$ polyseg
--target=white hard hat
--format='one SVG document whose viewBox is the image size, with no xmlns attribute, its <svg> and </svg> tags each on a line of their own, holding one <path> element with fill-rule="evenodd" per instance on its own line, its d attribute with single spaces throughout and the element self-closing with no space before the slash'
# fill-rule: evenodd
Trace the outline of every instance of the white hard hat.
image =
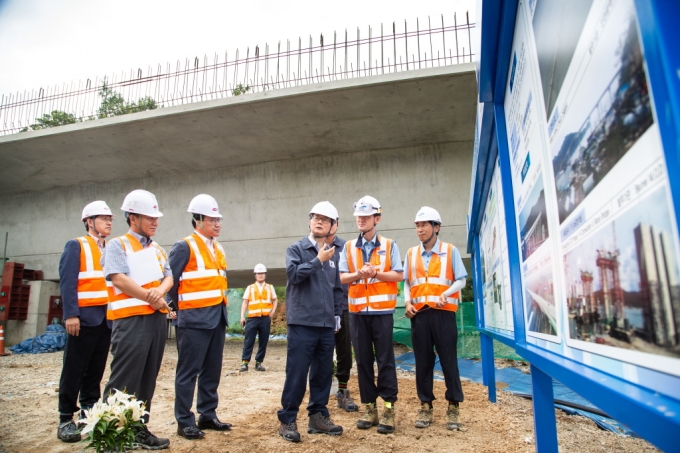
<svg viewBox="0 0 680 453">
<path fill-rule="evenodd" d="M 442 222 L 441 217 L 437 210 L 423 205 L 417 213 L 415 218 L 414 223 L 419 222 L 432 221 L 441 224 Z"/>
<path fill-rule="evenodd" d="M 212 196 L 205 194 L 199 194 L 192 199 L 189 205 L 187 212 L 204 215 L 210 217 L 223 218 L 219 211 L 218 205 L 216 201 Z"/>
<path fill-rule="evenodd" d="M 134 190 L 125 197 L 121 210 L 135 214 L 140 214 L 152 217 L 161 217 L 164 215 L 159 210 L 157 201 L 155 195 L 145 190 Z"/>
<path fill-rule="evenodd" d="M 113 216 L 109 207 L 104 201 L 99 200 L 90 203 L 84 207 L 83 212 L 82 210 L 81 220 L 84 220 L 90 217 L 101 215 Z"/>
<path fill-rule="evenodd" d="M 339 217 L 337 209 L 328 201 L 323 201 L 318 203 L 314 206 L 310 212 L 310 214 L 317 214 L 325 216 L 335 221 L 337 221 Z"/>
<path fill-rule="evenodd" d="M 380 204 L 377 199 L 371 196 L 366 195 L 353 204 L 354 216 L 370 216 L 376 214 L 381 214 L 382 210 Z"/>
<path fill-rule="evenodd" d="M 267 271 L 267 270 L 264 264 L 258 263 L 254 268 L 254 273 L 266 273 Z"/>
</svg>

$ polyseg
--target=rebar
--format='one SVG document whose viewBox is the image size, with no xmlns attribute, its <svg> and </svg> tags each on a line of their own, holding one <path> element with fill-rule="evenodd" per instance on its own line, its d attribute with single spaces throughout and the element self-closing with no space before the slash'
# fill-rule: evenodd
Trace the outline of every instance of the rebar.
<svg viewBox="0 0 680 453">
<path fill-rule="evenodd" d="M 264 52 L 256 44 L 253 58 L 247 46 L 245 59 L 239 58 L 239 48 L 235 52 L 235 58 L 230 58 L 226 51 L 222 62 L 217 53 L 210 63 L 206 54 L 202 60 L 196 56 L 191 64 L 188 58 L 183 66 L 178 59 L 173 71 L 170 63 L 163 67 L 131 70 L 127 77 L 124 73 L 103 77 L 89 78 L 82 82 L 50 86 L 14 94 L 4 95 L 0 98 L 0 136 L 40 128 L 37 120 L 48 118 L 55 112 L 69 114 L 77 122 L 109 116 L 102 108 L 102 89 L 104 85 L 114 94 L 122 97 L 124 101 L 116 114 L 139 111 L 139 101 L 153 99 L 156 108 L 160 108 L 261 91 L 349 78 L 412 70 L 423 67 L 445 66 L 473 60 L 475 56 L 471 51 L 471 29 L 475 27 L 466 12 L 466 23 L 459 25 L 454 13 L 454 26 L 445 26 L 443 14 L 441 18 L 441 27 L 432 27 L 428 16 L 428 30 L 421 30 L 417 21 L 416 30 L 409 32 L 406 20 L 402 32 L 397 32 L 394 21 L 392 34 L 384 34 L 382 24 L 380 36 L 375 36 L 370 26 L 366 38 L 362 38 L 358 27 L 356 40 L 350 42 L 345 28 L 344 63 L 337 66 L 338 43 L 334 32 L 332 66 L 324 65 L 326 48 L 323 35 L 319 34 L 319 44 L 315 46 L 311 34 L 308 48 L 302 48 L 302 38 L 298 38 L 298 51 L 291 51 L 290 41 L 286 40 L 286 49 L 283 55 L 279 41 L 276 53 L 270 51 L 269 45 L 265 43 Z M 428 36 L 430 43 L 430 54 L 421 55 L 420 36 Z M 416 37 L 417 55 L 411 54 L 409 62 L 408 40 Z M 442 47 L 437 50 L 432 37 L 440 34 Z M 297 71 L 291 71 L 291 58 L 297 56 Z M 276 77 L 270 72 L 274 62 L 276 67 Z M 308 67 L 303 71 L 303 59 L 307 59 Z M 361 55 L 368 55 L 368 61 L 361 61 Z M 455 43 L 453 48 L 446 46 L 447 41 Z M 349 62 L 356 59 L 356 73 L 354 64 Z M 401 63 L 404 56 L 407 63 Z M 373 55 L 379 51 L 381 56 Z"/>
</svg>

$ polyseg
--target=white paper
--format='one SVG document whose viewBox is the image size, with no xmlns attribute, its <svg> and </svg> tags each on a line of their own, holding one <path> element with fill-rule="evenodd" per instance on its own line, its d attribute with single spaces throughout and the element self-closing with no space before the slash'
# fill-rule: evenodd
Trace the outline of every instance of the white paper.
<svg viewBox="0 0 680 453">
<path fill-rule="evenodd" d="M 163 276 L 154 247 L 149 247 L 137 252 L 127 255 L 127 263 L 129 268 L 129 272 L 128 276 L 134 281 L 141 286 L 151 282 L 161 280 Z M 121 294 L 120 290 L 114 286 L 114 290 L 115 294 Z"/>
</svg>

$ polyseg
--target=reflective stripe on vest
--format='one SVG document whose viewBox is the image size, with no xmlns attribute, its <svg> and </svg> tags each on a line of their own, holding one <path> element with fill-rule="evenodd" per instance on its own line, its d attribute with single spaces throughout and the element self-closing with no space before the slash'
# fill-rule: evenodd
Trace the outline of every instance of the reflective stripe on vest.
<svg viewBox="0 0 680 453">
<path fill-rule="evenodd" d="M 227 289 L 226 270 L 226 262 L 224 250 L 219 242 L 213 240 L 214 252 L 214 257 L 201 237 L 195 233 L 183 239 L 189 244 L 190 258 L 179 280 L 178 295 L 178 308 L 182 310 L 207 307 L 228 302 L 224 293 Z"/>
<path fill-rule="evenodd" d="M 447 303 L 442 307 L 436 307 L 436 303 L 440 301 L 440 296 L 455 282 L 455 278 L 452 267 L 452 256 L 453 244 L 440 242 L 439 253 L 432 253 L 427 272 L 425 271 L 422 256 L 422 245 L 410 248 L 407 253 L 407 263 L 409 270 L 409 279 L 411 302 L 416 310 L 420 310 L 426 305 L 438 309 L 457 312 L 459 292 L 447 297 Z"/>
<path fill-rule="evenodd" d="M 397 282 L 384 282 L 374 278 L 353 281 L 349 286 L 348 295 L 348 307 L 350 312 L 355 313 L 380 312 L 388 313 L 393 312 L 396 306 L 398 291 Z M 387 272 L 392 270 L 391 255 L 393 240 L 378 236 L 377 240 L 380 244 L 380 248 L 374 248 L 371 254 L 370 261 L 374 266 L 378 268 L 378 272 Z M 353 273 L 364 266 L 363 249 L 356 247 L 358 238 L 348 242 L 346 248 L 346 255 L 349 272 Z"/>
<path fill-rule="evenodd" d="M 250 292 L 250 296 L 248 302 L 248 318 L 255 317 L 270 316 L 273 306 L 271 295 L 273 294 L 273 290 L 270 285 L 266 284 L 263 287 L 261 292 L 257 284 L 253 284 L 249 286 Z"/>
<path fill-rule="evenodd" d="M 115 294 L 114 285 L 109 285 L 108 290 L 109 300 L 108 304 L 107 317 L 108 320 L 114 320 L 133 316 L 153 314 L 155 311 L 147 302 L 134 298 L 124 293 Z M 140 242 L 132 235 L 128 234 L 117 238 L 121 242 L 122 249 L 126 256 L 144 249 Z M 163 273 L 167 260 L 165 254 L 161 247 L 154 242 L 150 245 L 154 247 L 161 271 Z M 154 281 L 141 286 L 143 288 L 148 289 L 160 286 L 160 281 Z M 167 313 L 167 310 L 160 310 L 161 313 Z"/>
<path fill-rule="evenodd" d="M 80 257 L 80 266 L 78 278 L 77 293 L 79 307 L 100 306 L 108 303 L 108 296 L 107 285 L 111 284 L 105 280 L 103 271 L 101 265 L 101 250 L 93 238 L 89 236 L 77 238 L 80 245 L 81 252 Z"/>
</svg>

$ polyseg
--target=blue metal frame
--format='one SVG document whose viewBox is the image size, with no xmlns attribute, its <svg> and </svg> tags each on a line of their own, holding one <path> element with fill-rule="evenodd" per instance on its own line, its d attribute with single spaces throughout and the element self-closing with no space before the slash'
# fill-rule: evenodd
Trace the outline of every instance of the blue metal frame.
<svg viewBox="0 0 680 453">
<path fill-rule="evenodd" d="M 663 145 L 676 219 L 676 224 L 680 226 L 680 135 L 680 65 L 680 32 L 677 25 L 677 20 L 680 16 L 680 3 L 676 0 L 635 0 L 638 15 L 641 38 L 647 64 L 653 100 Z"/>
<path fill-rule="evenodd" d="M 676 432 L 680 427 L 680 401 L 526 342 L 520 254 L 512 182 L 512 178 L 503 105 L 518 5 L 518 0 L 484 0 L 481 7 L 481 48 L 478 79 L 480 102 L 484 102 L 483 115 L 478 120 L 480 139 L 473 176 L 476 180 L 469 222 L 468 251 L 472 254 L 475 283 L 483 281 L 481 272 L 479 234 L 495 160 L 498 155 L 505 213 L 513 306 L 514 338 L 485 328 L 482 285 L 475 284 L 477 324 L 481 334 L 484 380 L 489 389 L 489 400 L 495 401 L 495 371 L 493 367 L 493 339 L 515 348 L 518 354 L 531 363 L 537 452 L 557 452 L 557 437 L 553 404 L 552 377 L 574 390 L 613 417 L 628 425 L 637 433 L 663 450 L 674 451 L 678 449 Z M 636 9 L 658 125 L 660 130 L 677 224 L 680 225 L 680 45 L 680 30 L 675 23 L 680 15 L 680 2 L 676 0 L 635 0 Z"/>
</svg>

